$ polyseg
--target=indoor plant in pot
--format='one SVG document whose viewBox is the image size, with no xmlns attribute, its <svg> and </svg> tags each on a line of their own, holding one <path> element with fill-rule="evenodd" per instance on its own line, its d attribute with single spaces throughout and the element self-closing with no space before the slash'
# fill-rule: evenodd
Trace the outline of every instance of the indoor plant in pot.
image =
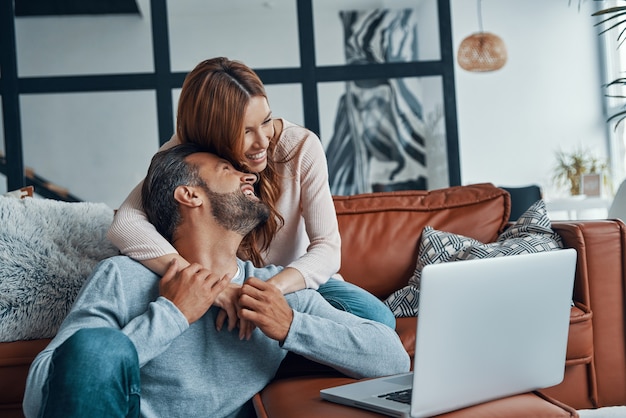
<svg viewBox="0 0 626 418">
<path fill-rule="evenodd" d="M 584 175 L 591 174 L 596 174 L 600 175 L 602 185 L 606 187 L 610 187 L 610 178 L 608 171 L 608 163 L 592 155 L 589 151 L 579 147 L 571 152 L 567 152 L 560 150 L 555 153 L 557 161 L 553 173 L 553 181 L 559 187 L 566 187 L 570 195 L 578 195 L 582 193 L 581 183 Z"/>
</svg>

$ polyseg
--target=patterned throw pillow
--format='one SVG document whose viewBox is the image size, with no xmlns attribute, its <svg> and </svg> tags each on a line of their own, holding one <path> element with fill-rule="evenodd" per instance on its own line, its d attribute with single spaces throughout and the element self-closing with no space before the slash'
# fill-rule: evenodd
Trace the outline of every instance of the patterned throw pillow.
<svg viewBox="0 0 626 418">
<path fill-rule="evenodd" d="M 528 209 L 513 225 L 500 235 L 495 242 L 486 244 L 465 236 L 436 230 L 429 226 L 425 227 L 422 233 L 415 270 L 407 286 L 393 293 L 385 302 L 397 317 L 418 316 L 420 278 L 422 270 L 425 265 L 464 260 L 543 252 L 563 248 L 562 241 L 559 235 L 552 230 L 550 220 L 543 200 L 539 200 Z"/>
</svg>

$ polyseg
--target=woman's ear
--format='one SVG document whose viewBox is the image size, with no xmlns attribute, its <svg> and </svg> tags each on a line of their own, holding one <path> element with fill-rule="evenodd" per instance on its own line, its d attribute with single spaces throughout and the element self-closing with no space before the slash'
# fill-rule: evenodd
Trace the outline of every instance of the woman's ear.
<svg viewBox="0 0 626 418">
<path fill-rule="evenodd" d="M 176 201 L 183 205 L 190 207 L 196 207 L 202 205 L 202 200 L 201 198 L 193 186 L 178 186 L 174 192 L 174 197 Z"/>
</svg>

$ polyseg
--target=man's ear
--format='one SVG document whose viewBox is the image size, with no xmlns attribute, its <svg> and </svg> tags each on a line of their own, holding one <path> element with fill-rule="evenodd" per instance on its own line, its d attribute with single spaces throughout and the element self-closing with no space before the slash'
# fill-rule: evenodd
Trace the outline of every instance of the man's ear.
<svg viewBox="0 0 626 418">
<path fill-rule="evenodd" d="M 190 207 L 196 207 L 202 205 L 202 199 L 193 186 L 178 186 L 174 192 L 174 198 L 181 204 Z"/>
</svg>

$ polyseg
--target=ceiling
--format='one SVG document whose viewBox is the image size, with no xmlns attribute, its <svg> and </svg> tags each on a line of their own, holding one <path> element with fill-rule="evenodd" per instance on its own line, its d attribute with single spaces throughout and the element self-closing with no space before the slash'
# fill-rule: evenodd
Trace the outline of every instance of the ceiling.
<svg viewBox="0 0 626 418">
<path fill-rule="evenodd" d="M 139 14 L 140 12 L 135 0 L 15 0 L 15 17 L 38 16 L 84 15 L 124 14 Z"/>
<path fill-rule="evenodd" d="M 19 17 L 52 16 L 83 15 L 130 14 L 142 14 L 141 9 L 148 10 L 150 6 L 150 0 L 15 0 L 15 15 Z M 195 15 L 205 13 L 216 14 L 244 10 L 251 12 L 258 9 L 295 9 L 297 0 L 167 0 L 168 15 Z M 339 3 L 343 9 L 351 9 L 381 7 L 416 7 L 425 0 L 341 0 L 338 4 L 336 0 L 315 0 L 314 7 L 323 8 L 327 7 L 336 8 Z"/>
</svg>

